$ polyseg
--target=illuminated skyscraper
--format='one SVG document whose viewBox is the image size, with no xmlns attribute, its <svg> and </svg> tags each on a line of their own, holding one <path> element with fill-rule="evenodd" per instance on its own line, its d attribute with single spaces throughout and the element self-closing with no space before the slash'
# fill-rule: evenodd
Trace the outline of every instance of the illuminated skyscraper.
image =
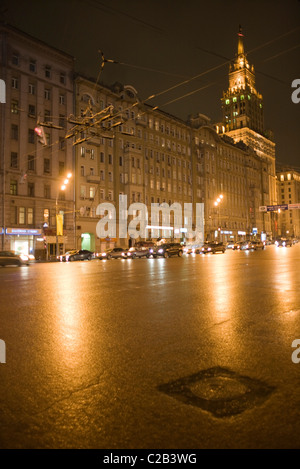
<svg viewBox="0 0 300 469">
<path fill-rule="evenodd" d="M 260 169 L 259 182 L 248 184 L 248 192 L 247 196 L 250 201 L 252 197 L 250 218 L 256 219 L 258 224 L 262 227 L 262 231 L 269 233 L 274 232 L 274 224 L 270 214 L 259 214 L 259 205 L 271 205 L 277 203 L 276 184 L 275 157 L 275 145 L 271 132 L 266 130 L 264 125 L 263 108 L 263 99 L 261 94 L 256 89 L 254 66 L 249 63 L 244 48 L 243 35 L 240 26 L 238 36 L 238 42 L 237 53 L 234 60 L 231 64 L 229 70 L 229 87 L 227 91 L 223 92 L 223 96 L 221 100 L 223 111 L 223 125 L 216 128 L 219 133 L 223 133 L 232 138 L 235 143 L 241 142 L 248 148 L 254 151 L 256 158 L 255 166 Z M 254 163 L 249 161 L 249 174 Z"/>
</svg>

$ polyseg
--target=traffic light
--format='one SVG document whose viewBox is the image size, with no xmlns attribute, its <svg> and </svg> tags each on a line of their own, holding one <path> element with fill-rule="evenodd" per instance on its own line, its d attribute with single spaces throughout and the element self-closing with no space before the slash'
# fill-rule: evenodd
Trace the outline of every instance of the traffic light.
<svg viewBox="0 0 300 469">
<path fill-rule="evenodd" d="M 45 146 L 47 145 L 47 142 L 44 130 L 42 126 L 38 125 L 37 125 L 34 130 L 36 134 L 37 134 L 39 138 L 39 142 Z"/>
</svg>

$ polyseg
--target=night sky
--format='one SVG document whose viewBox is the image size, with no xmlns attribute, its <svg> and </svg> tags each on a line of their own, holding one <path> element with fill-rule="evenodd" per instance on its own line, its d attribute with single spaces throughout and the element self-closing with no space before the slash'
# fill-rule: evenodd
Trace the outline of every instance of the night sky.
<svg viewBox="0 0 300 469">
<path fill-rule="evenodd" d="M 6 11 L 4 17 L 8 23 L 74 56 L 76 71 L 97 79 L 100 70 L 101 57 L 98 51 L 102 50 L 106 58 L 123 64 L 106 63 L 99 78 L 101 84 L 110 85 L 117 81 L 134 86 L 142 101 L 186 80 L 189 82 L 148 101 L 152 106 L 157 105 L 164 111 L 185 120 L 190 114 L 201 113 L 210 117 L 213 122 L 219 122 L 222 118 L 220 98 L 228 86 L 228 61 L 234 58 L 237 48 L 237 34 L 240 23 L 243 29 L 245 50 L 248 54 L 248 61 L 255 66 L 257 90 L 264 96 L 265 127 L 273 131 L 277 147 L 276 157 L 279 162 L 300 167 L 300 104 L 294 104 L 291 99 L 293 79 L 300 79 L 300 0 L 217 0 L 206 2 L 199 0 L 48 0 L 4 0 Z M 198 89 L 187 97 L 183 96 Z M 200 75 L 197 79 L 189 80 Z"/>
</svg>

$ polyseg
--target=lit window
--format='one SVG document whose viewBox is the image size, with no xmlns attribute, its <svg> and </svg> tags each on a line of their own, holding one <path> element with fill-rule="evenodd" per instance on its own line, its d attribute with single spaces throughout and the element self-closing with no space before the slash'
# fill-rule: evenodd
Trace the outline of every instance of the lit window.
<svg viewBox="0 0 300 469">
<path fill-rule="evenodd" d="M 25 224 L 25 208 L 23 207 L 19 207 L 19 215 L 18 220 L 19 224 Z"/>
</svg>

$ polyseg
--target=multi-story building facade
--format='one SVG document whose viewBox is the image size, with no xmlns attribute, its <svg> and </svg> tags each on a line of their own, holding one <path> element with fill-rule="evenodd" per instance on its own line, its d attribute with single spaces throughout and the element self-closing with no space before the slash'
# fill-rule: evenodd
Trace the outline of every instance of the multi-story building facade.
<svg viewBox="0 0 300 469">
<path fill-rule="evenodd" d="M 267 180 L 265 176 L 266 168 L 264 163 L 251 148 L 240 142 L 236 144 L 233 139 L 225 135 L 217 133 L 207 117 L 199 115 L 189 119 L 194 131 L 192 152 L 194 156 L 194 185 L 197 195 L 197 199 L 205 202 L 205 230 L 206 238 L 212 239 L 217 238 L 228 241 L 231 239 L 240 240 L 257 234 L 266 233 L 266 227 L 263 216 L 259 209 L 263 199 L 262 192 L 268 190 Z M 221 194 L 221 201 L 216 205 L 216 201 Z"/>
<path fill-rule="evenodd" d="M 122 245 L 130 245 L 130 237 L 113 239 L 97 239 L 96 226 L 99 219 L 96 212 L 98 204 L 105 202 L 112 203 L 115 207 L 117 216 L 116 225 L 119 234 L 119 195 L 127 196 L 127 209 L 130 204 L 142 202 L 147 207 L 148 217 L 148 224 L 157 225 L 151 218 L 151 204 L 178 203 L 184 208 L 184 203 L 193 203 L 191 136 L 191 128 L 187 123 L 139 102 L 136 90 L 130 86 L 115 85 L 111 88 L 104 87 L 82 77 L 76 77 L 76 113 L 81 123 L 75 131 L 80 137 L 75 136 L 76 160 L 76 184 L 77 242 L 81 241 L 81 245 L 93 249 L 100 249 L 118 241 Z M 157 236 L 178 239 L 184 238 L 184 230 L 175 233 L 173 225 L 170 229 L 158 229 Z M 86 127 L 84 119 L 89 113 L 94 117 Z M 174 213 L 171 212 L 170 222 L 174 225 Z M 151 237 L 150 229 L 146 237 Z M 128 223 L 133 219 L 129 215 Z"/>
<path fill-rule="evenodd" d="M 10 26 L 1 24 L 0 29 L 1 42 L 0 61 L 0 74 L 6 85 L 6 103 L 1 105 L 1 115 L 0 140 L 1 144 L 0 215 L 1 248 L 33 253 L 38 257 L 48 257 L 56 254 L 57 246 L 61 251 L 69 247 L 73 247 L 74 225 L 73 188 L 71 182 L 64 192 L 59 190 L 67 173 L 73 172 L 73 155 L 72 144 L 64 139 L 67 126 L 67 116 L 73 112 L 73 58 L 67 54 L 53 48 Z M 63 230 L 57 238 L 56 217 L 58 213 L 63 221 Z M 36 133 L 36 127 L 42 133 L 40 138 Z"/>
<path fill-rule="evenodd" d="M 276 235 L 284 237 L 294 237 L 299 238 L 300 236 L 300 171 L 288 166 L 277 165 L 277 189 L 278 205 L 288 205 L 288 210 L 283 210 L 277 211 L 276 230 Z"/>
</svg>

